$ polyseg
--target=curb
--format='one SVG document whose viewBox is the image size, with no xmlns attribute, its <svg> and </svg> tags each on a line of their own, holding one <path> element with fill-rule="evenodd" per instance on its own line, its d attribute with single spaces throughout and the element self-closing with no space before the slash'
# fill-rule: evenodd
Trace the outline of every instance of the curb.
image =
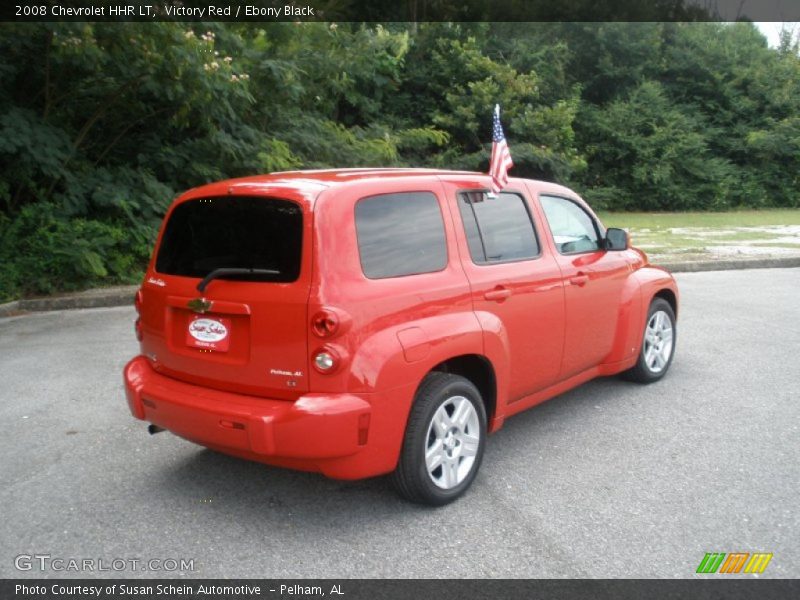
<svg viewBox="0 0 800 600">
<path fill-rule="evenodd" d="M 657 265 L 675 273 L 754 269 L 777 268 L 789 268 L 800 267 L 800 257 L 784 257 L 780 258 L 746 259 L 741 259 L 725 261 L 709 261 L 674 263 L 660 263 Z"/>
<path fill-rule="evenodd" d="M 133 285 L 131 286 L 121 286 L 110 288 L 99 288 L 73 294 L 36 298 L 22 299 L 16 302 L 17 306 L 11 310 L 15 312 L 24 311 L 44 311 L 109 307 L 133 305 L 135 294 L 139 286 Z M 5 316 L 2 309 L 5 305 L 1 305 L 0 310 L 0 316 Z"/>
<path fill-rule="evenodd" d="M 38 298 L 23 299 L 0 305 L 0 318 L 12 316 L 25 312 L 79 309 L 105 307 L 132 306 L 138 285 L 99 288 L 73 294 Z M 800 267 L 800 257 L 786 257 L 782 258 L 746 259 L 723 261 L 713 261 L 666 263 L 660 263 L 656 265 L 675 273 L 773 268 L 791 268 Z"/>
<path fill-rule="evenodd" d="M 6 303 L 0 304 L 0 318 L 12 316 L 20 312 L 19 305 L 19 301 L 13 301 Z"/>
</svg>

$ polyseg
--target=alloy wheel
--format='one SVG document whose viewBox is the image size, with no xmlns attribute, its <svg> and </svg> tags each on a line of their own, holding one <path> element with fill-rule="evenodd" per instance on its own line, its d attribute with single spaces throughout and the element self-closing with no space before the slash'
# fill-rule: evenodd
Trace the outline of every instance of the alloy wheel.
<svg viewBox="0 0 800 600">
<path fill-rule="evenodd" d="M 648 322 L 645 334 L 644 360 L 648 368 L 654 373 L 660 373 L 669 362 L 673 347 L 673 327 L 671 319 L 665 311 L 659 310 L 652 314 Z"/>
<path fill-rule="evenodd" d="M 445 400 L 435 412 L 428 427 L 425 454 L 425 460 L 428 474 L 435 485 L 443 489 L 451 489 L 457 486 L 468 476 L 474 465 L 480 444 L 480 423 L 478 414 L 471 402 L 463 396 L 454 396 Z"/>
</svg>

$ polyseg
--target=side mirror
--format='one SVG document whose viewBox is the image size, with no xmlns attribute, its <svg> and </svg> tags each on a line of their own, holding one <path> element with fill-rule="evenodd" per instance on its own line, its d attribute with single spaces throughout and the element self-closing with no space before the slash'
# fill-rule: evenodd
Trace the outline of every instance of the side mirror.
<svg viewBox="0 0 800 600">
<path fill-rule="evenodd" d="M 611 251 L 618 251 L 627 250 L 630 245 L 628 232 L 622 229 L 616 228 L 609 228 L 606 230 L 605 245 L 605 249 Z"/>
</svg>

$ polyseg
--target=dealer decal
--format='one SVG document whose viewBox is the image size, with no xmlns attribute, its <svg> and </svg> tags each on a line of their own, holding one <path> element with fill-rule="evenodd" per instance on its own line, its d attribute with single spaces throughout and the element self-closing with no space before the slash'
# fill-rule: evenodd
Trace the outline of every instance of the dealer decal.
<svg viewBox="0 0 800 600">
<path fill-rule="evenodd" d="M 231 324 L 230 319 L 222 318 L 197 317 L 189 322 L 187 332 L 186 343 L 190 346 L 223 352 L 225 352 L 229 349 L 230 341 L 230 337 L 229 333 Z"/>
</svg>

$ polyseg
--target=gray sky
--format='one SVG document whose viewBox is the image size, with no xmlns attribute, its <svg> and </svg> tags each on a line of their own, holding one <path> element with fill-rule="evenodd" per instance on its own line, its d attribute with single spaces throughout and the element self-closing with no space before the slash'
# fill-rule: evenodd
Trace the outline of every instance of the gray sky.
<svg viewBox="0 0 800 600">
<path fill-rule="evenodd" d="M 771 47 L 778 47 L 780 31 L 785 26 L 790 29 L 794 29 L 796 37 L 800 31 L 800 23 L 794 22 L 756 22 L 755 24 L 766 37 Z"/>
</svg>

